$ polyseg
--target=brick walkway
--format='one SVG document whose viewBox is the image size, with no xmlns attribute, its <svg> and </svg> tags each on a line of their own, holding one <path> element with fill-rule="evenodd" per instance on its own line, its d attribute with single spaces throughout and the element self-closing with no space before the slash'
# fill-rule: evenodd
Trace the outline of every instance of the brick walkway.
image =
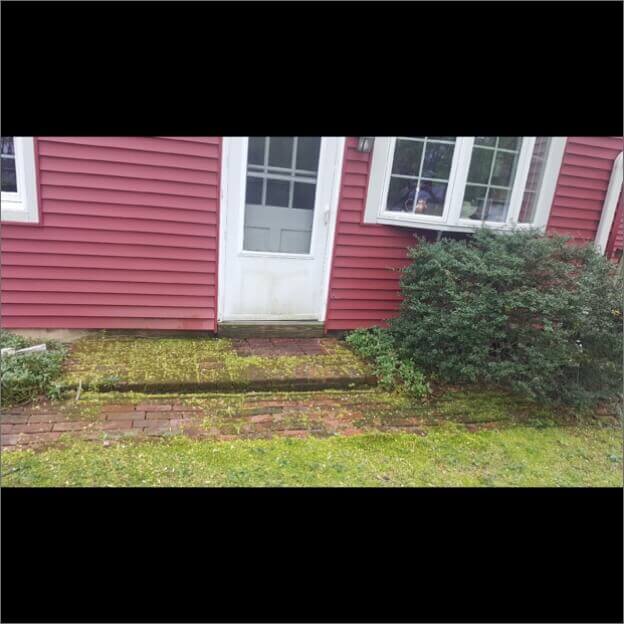
<svg viewBox="0 0 624 624">
<path fill-rule="evenodd" d="M 32 406 L 10 409 L 0 413 L 2 450 L 22 447 L 34 447 L 57 442 L 62 435 L 76 436 L 85 439 L 106 441 L 129 437 L 144 438 L 182 434 L 198 438 L 225 440 L 240 438 L 252 439 L 279 436 L 293 437 L 343 435 L 351 435 L 369 430 L 399 430 L 421 433 L 419 420 L 397 412 L 396 406 L 382 401 L 383 395 L 372 391 L 355 391 L 351 393 L 339 393 L 329 396 L 324 393 L 309 393 L 305 396 L 240 395 L 224 400 L 233 402 L 218 409 L 213 403 L 200 406 L 189 404 L 183 398 L 163 400 L 156 398 L 137 403 L 105 404 L 98 407 L 98 413 L 86 417 L 75 411 L 76 403 L 42 403 Z M 74 412 L 63 411 L 68 405 Z M 207 398 L 208 403 L 218 399 Z"/>
</svg>

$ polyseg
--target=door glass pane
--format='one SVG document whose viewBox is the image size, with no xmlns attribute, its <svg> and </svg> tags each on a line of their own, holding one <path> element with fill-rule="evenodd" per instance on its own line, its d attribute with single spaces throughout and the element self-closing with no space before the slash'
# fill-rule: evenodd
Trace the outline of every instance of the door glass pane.
<svg viewBox="0 0 624 624">
<path fill-rule="evenodd" d="M 267 179 L 266 205 L 271 206 L 279 206 L 288 207 L 289 203 L 290 183 L 286 181 L 281 180 Z"/>
<path fill-rule="evenodd" d="M 315 171 L 318 169 L 318 165 L 320 152 L 320 137 L 298 137 L 297 146 L 297 153 L 296 166 L 298 170 Z"/>
<path fill-rule="evenodd" d="M 269 167 L 292 168 L 293 146 L 293 137 L 268 137 L 269 141 L 269 154 L 268 163 Z"/>
<path fill-rule="evenodd" d="M 263 165 L 265 160 L 265 147 L 266 137 L 249 137 L 248 156 L 248 160 L 249 164 Z"/>
<path fill-rule="evenodd" d="M 247 176 L 246 201 L 247 204 L 262 204 L 263 179 L 262 178 L 251 176 Z"/>
<path fill-rule="evenodd" d="M 1 137 L 0 149 L 1 169 L 1 192 L 17 192 L 17 186 L 15 160 L 13 137 Z"/>
<path fill-rule="evenodd" d="M 250 137 L 248 151 L 246 199 L 243 244 L 243 249 L 249 251 L 306 254 L 310 252 L 310 246 L 314 213 L 321 141 L 321 137 Z M 265 152 L 269 157 L 264 160 Z"/>
</svg>

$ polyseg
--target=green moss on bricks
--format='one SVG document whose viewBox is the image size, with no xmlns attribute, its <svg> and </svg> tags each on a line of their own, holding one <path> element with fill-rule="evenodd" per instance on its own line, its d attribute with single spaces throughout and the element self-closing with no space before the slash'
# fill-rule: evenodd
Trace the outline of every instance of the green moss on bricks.
<svg viewBox="0 0 624 624">
<path fill-rule="evenodd" d="M 195 384 L 212 384 L 223 389 L 243 389 L 246 384 L 252 385 L 259 380 L 287 384 L 288 379 L 297 378 L 327 380 L 343 377 L 371 377 L 369 367 L 344 346 L 337 344 L 324 355 L 239 356 L 235 351 L 230 340 L 219 338 L 173 338 L 169 337 L 149 338 L 119 336 L 109 337 L 105 333 L 82 339 L 74 343 L 61 380 L 65 386 L 74 387 L 79 383 L 92 390 L 122 387 L 160 387 L 161 391 L 174 390 L 177 383 L 180 390 L 188 391 Z"/>
</svg>

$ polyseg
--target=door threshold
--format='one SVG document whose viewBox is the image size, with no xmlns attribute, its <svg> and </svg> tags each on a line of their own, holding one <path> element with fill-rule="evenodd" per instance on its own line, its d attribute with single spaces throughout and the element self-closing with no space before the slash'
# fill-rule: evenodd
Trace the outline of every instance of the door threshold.
<svg viewBox="0 0 624 624">
<path fill-rule="evenodd" d="M 324 323 L 317 321 L 226 321 L 218 323 L 217 334 L 222 337 L 243 338 L 319 338 L 324 336 Z"/>
</svg>

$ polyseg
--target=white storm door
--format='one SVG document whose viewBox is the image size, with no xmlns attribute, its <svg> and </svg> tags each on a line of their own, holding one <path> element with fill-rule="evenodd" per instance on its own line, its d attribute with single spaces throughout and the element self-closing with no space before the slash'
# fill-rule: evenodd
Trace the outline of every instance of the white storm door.
<svg viewBox="0 0 624 624">
<path fill-rule="evenodd" d="M 330 232 L 335 220 L 344 139 L 331 137 L 224 137 L 224 153 L 220 225 L 221 235 L 219 298 L 220 320 L 322 320 L 324 316 L 330 257 Z"/>
</svg>

